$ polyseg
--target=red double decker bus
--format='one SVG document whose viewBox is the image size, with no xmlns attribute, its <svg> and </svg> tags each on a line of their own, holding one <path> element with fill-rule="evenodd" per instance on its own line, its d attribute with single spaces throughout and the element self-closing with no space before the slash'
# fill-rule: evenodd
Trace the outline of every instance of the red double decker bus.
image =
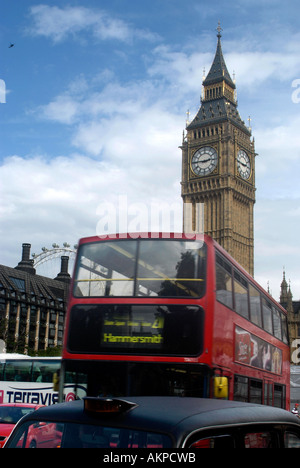
<svg viewBox="0 0 300 468">
<path fill-rule="evenodd" d="M 288 340 L 286 311 L 265 291 L 253 279 L 223 248 L 206 235 L 195 235 L 152 233 L 118 234 L 104 238 L 94 237 L 80 239 L 67 313 L 60 384 L 63 389 L 65 373 L 73 373 L 75 383 L 90 396 L 109 395 L 174 395 L 223 398 L 260 403 L 289 409 L 289 380 L 290 354 Z"/>
</svg>

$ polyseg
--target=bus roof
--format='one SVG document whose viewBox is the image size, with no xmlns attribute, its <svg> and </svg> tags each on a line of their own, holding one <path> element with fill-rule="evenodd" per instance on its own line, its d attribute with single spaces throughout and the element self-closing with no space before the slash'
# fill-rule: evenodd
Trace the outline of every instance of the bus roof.
<svg viewBox="0 0 300 468">
<path fill-rule="evenodd" d="M 137 240 L 138 239 L 171 239 L 194 240 L 202 240 L 205 238 L 211 239 L 210 237 L 204 234 L 196 233 L 198 234 L 193 233 L 167 232 L 130 232 L 128 233 L 113 233 L 105 235 L 93 236 L 81 238 L 78 243 L 82 243 L 93 242 L 110 240 L 127 239 Z"/>
</svg>

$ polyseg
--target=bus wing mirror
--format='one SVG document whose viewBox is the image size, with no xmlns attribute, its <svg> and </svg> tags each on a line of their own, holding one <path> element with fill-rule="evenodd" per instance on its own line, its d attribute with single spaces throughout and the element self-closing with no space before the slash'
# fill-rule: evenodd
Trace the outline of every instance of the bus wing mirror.
<svg viewBox="0 0 300 468">
<path fill-rule="evenodd" d="M 220 398 L 227 399 L 228 397 L 228 379 L 227 377 L 219 376 L 218 377 L 214 377 L 214 397 L 216 398 Z"/>
</svg>

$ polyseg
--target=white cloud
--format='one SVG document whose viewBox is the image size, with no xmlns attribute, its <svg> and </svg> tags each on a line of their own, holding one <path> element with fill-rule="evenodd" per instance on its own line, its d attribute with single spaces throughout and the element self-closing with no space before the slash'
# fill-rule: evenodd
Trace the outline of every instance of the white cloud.
<svg viewBox="0 0 300 468">
<path fill-rule="evenodd" d="M 44 244 L 51 245 L 53 241 L 76 243 L 81 235 L 95 235 L 97 220 L 96 214 L 97 206 L 116 188 L 121 191 L 128 189 L 126 175 L 119 167 L 79 155 L 73 155 L 69 158 L 60 157 L 49 160 L 42 156 L 37 156 L 27 159 L 16 156 L 8 157 L 0 167 L 0 197 L 1 201 L 0 218 L 0 235 L 6 238 L 6 244 L 7 250 L 1 252 L 1 263 L 11 265 L 11 252 L 15 251 L 15 246 L 25 241 L 34 244 L 35 251 L 41 248 L 37 243 L 42 239 Z"/>
<path fill-rule="evenodd" d="M 68 135 L 72 134 L 69 147 L 81 152 L 58 157 L 38 155 L 34 156 L 9 156 L 0 167 L 0 236 L 8 232 L 12 233 L 6 241 L 7 250 L 1 253 L 0 263 L 11 265 L 17 264 L 19 258 L 11 259 L 11 252 L 16 252 L 15 246 L 25 242 L 33 243 L 32 251 L 38 251 L 42 246 L 37 243 L 43 238 L 43 245 L 50 245 L 54 242 L 61 243 L 66 241 L 74 245 L 79 237 L 96 234 L 101 208 L 105 203 L 119 204 L 119 195 L 126 196 L 130 207 L 139 203 L 149 208 L 153 203 L 171 205 L 176 202 L 181 206 L 180 188 L 181 166 L 181 152 L 179 147 L 186 116 L 177 112 L 177 96 L 154 81 L 129 82 L 121 85 L 109 72 L 105 76 L 88 81 L 83 74 L 67 85 L 66 89 L 48 103 L 32 112 L 37 119 L 46 119 L 54 123 L 68 125 Z"/>
<path fill-rule="evenodd" d="M 293 50 L 289 50 L 285 53 L 281 52 L 266 51 L 262 52 L 242 51 L 238 53 L 232 53 L 226 54 L 226 62 L 229 70 L 235 70 L 238 82 L 238 86 L 243 86 L 247 87 L 258 86 L 265 81 L 269 79 L 273 79 L 282 81 L 291 80 L 300 72 L 300 61 L 298 51 Z"/>
<path fill-rule="evenodd" d="M 146 141 L 146 128 L 141 127 L 137 129 L 127 127 L 130 133 L 126 136 L 120 135 L 117 141 L 111 139 L 106 134 L 105 145 L 105 158 L 100 161 L 86 155 L 74 154 L 69 157 L 57 157 L 49 160 L 43 156 L 28 157 L 12 156 L 7 158 L 0 167 L 0 236 L 6 239 L 6 249 L 1 251 L 0 263 L 14 266 L 18 262 L 16 246 L 29 241 L 32 245 L 32 251 L 38 252 L 43 246 L 39 244 L 43 238 L 43 245 L 51 246 L 53 242 L 61 243 L 66 241 L 74 245 L 81 236 L 95 235 L 99 220 L 99 207 L 108 202 L 118 206 L 120 196 L 126 196 L 129 206 L 140 203 L 147 207 L 155 202 L 171 204 L 177 201 L 181 206 L 180 189 L 180 150 L 176 147 L 172 152 L 167 140 L 174 131 L 170 122 L 166 133 L 153 126 L 150 130 L 152 148 Z M 136 130 L 144 133 L 137 138 Z M 147 230 L 148 226 L 140 226 L 140 230 Z M 85 142 L 81 142 L 82 147 L 88 146 Z M 123 144 L 123 154 L 119 151 Z M 96 130 L 94 138 L 99 134 Z"/>
<path fill-rule="evenodd" d="M 71 97 L 67 95 L 60 95 L 55 98 L 52 102 L 45 106 L 41 106 L 38 110 L 41 116 L 47 119 L 56 121 L 65 124 L 69 124 L 73 123 L 75 118 L 78 111 L 78 103 Z"/>
<path fill-rule="evenodd" d="M 300 232 L 300 218 L 299 214 L 300 194 L 298 198 L 270 199 L 259 197 L 255 206 L 255 272 L 259 272 L 255 277 L 260 284 L 266 288 L 268 281 L 273 292 L 275 298 L 279 300 L 279 295 L 283 269 L 285 269 L 287 275 L 287 279 L 291 278 L 291 285 L 295 300 L 299 300 L 300 294 L 299 267 L 300 246 L 295 241 L 295 233 Z"/>
<path fill-rule="evenodd" d="M 181 138 L 185 115 L 176 114 L 176 96 L 148 81 L 122 85 L 116 82 L 109 83 L 100 90 L 95 90 L 92 85 L 84 87 L 82 92 L 71 93 L 74 87 L 70 84 L 65 94 L 60 95 L 48 104 L 39 108 L 38 115 L 60 123 L 71 124 L 73 131 L 72 144 L 81 151 L 127 168 L 132 164 L 137 170 L 137 167 L 147 168 L 148 176 L 152 172 L 156 179 L 161 176 L 157 173 L 157 166 L 172 165 L 168 172 L 173 173 L 175 165 L 171 164 L 175 157 L 180 158 L 180 152 L 177 147 L 181 142 Z M 176 134 L 178 139 L 175 144 Z"/>
<path fill-rule="evenodd" d="M 294 115 L 293 117 L 287 116 L 284 122 L 273 126 L 268 122 L 264 125 L 256 129 L 254 133 L 256 150 L 259 153 L 256 159 L 256 178 L 258 190 L 257 197 L 266 197 L 274 200 L 283 198 L 292 199 L 300 199 L 299 175 L 300 167 L 300 136 L 299 132 L 300 120 L 300 116 Z"/>
<path fill-rule="evenodd" d="M 41 4 L 30 7 L 30 13 L 34 24 L 28 30 L 31 34 L 50 38 L 56 43 L 60 42 L 70 36 L 76 36 L 80 33 L 85 32 L 90 32 L 94 38 L 101 40 L 107 40 L 112 39 L 124 42 L 130 41 L 135 37 L 151 41 L 157 40 L 157 35 L 145 30 L 133 28 L 124 21 L 112 16 L 104 10 L 87 8 L 80 6 L 75 7 L 69 6 L 63 8 Z"/>
<path fill-rule="evenodd" d="M 200 97 L 203 73 L 203 69 L 205 68 L 207 73 L 213 58 L 213 54 L 209 53 L 204 53 L 194 52 L 190 53 L 181 51 L 179 52 L 173 51 L 171 47 L 162 45 L 155 48 L 152 55 L 152 62 L 148 67 L 148 72 L 151 77 L 162 77 L 173 86 L 180 88 L 181 95 L 188 92 L 198 92 Z"/>
<path fill-rule="evenodd" d="M 234 70 L 236 75 L 238 91 L 253 88 L 258 92 L 260 86 L 268 80 L 284 82 L 288 82 L 290 87 L 293 78 L 300 78 L 300 59 L 298 51 L 295 47 L 296 38 L 291 36 L 289 41 L 285 45 L 284 50 L 278 51 L 267 50 L 261 51 L 251 50 L 248 43 L 238 42 L 231 41 L 228 47 L 226 41 L 222 41 L 222 47 L 223 53 L 229 73 L 232 77 Z M 152 59 L 152 63 L 149 63 L 148 72 L 151 77 L 159 77 L 164 79 L 173 85 L 179 86 L 181 94 L 189 92 L 196 92 L 200 93 L 204 68 L 207 76 L 211 66 L 215 51 L 211 53 L 201 53 L 192 50 L 176 52 L 171 46 L 161 45 L 153 50 L 152 56 L 148 57 L 148 60 Z M 206 49 L 204 45 L 203 50 Z"/>
<path fill-rule="evenodd" d="M 82 150 L 86 151 L 95 156 L 101 156 L 112 161 L 116 161 L 122 165 L 136 164 L 140 167 L 147 167 L 148 174 L 155 172 L 155 165 L 162 163 L 166 165 L 172 161 L 174 153 L 179 152 L 174 145 L 174 135 L 178 134 L 178 144 L 181 144 L 180 137 L 183 123 L 181 118 L 161 109 L 156 105 L 138 113 L 134 116 L 124 114 L 115 116 L 110 119 L 106 118 L 80 124 L 78 130 L 74 136 L 73 143 Z"/>
</svg>

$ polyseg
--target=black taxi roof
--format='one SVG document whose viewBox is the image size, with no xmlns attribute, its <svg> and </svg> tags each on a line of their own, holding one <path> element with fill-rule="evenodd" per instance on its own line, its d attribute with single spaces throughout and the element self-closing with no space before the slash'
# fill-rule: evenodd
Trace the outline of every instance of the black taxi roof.
<svg viewBox="0 0 300 468">
<path fill-rule="evenodd" d="M 98 413 L 84 411 L 84 400 L 80 400 L 66 403 L 57 404 L 41 408 L 27 416 L 25 416 L 19 424 L 30 421 L 65 422 L 100 425 L 104 423 L 108 426 L 121 427 L 152 431 L 168 434 L 178 443 L 183 440 L 185 436 L 196 430 L 215 428 L 240 426 L 248 424 L 286 424 L 300 427 L 300 422 L 294 415 L 282 409 L 244 402 L 182 397 L 129 397 L 121 399 L 133 404 L 127 406 L 126 410 L 118 414 Z"/>
</svg>

